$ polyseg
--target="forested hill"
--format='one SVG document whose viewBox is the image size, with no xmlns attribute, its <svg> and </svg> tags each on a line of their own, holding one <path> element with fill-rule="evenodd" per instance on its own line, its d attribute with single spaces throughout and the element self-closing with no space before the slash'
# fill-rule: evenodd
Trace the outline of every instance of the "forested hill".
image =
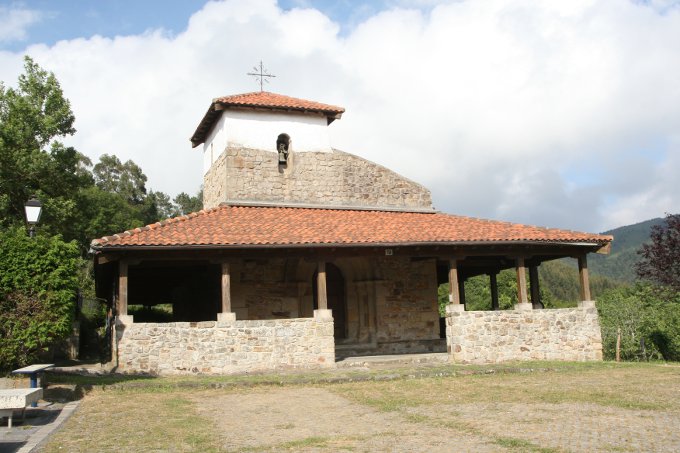
<svg viewBox="0 0 680 453">
<path fill-rule="evenodd" d="M 665 221 L 662 217 L 649 220 L 631 225 L 621 227 L 601 233 L 614 236 L 611 253 L 607 255 L 590 254 L 588 260 L 591 273 L 597 274 L 625 282 L 630 283 L 634 282 L 636 278 L 635 269 L 635 264 L 638 259 L 637 250 L 639 250 L 642 244 L 649 240 L 650 233 L 652 226 L 661 224 Z"/>
</svg>

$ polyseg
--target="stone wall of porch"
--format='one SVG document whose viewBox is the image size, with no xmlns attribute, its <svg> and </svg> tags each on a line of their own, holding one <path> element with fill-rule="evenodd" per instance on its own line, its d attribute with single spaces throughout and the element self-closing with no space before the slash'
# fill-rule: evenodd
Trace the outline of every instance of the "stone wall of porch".
<svg viewBox="0 0 680 453">
<path fill-rule="evenodd" d="M 597 310 L 592 302 L 582 302 L 578 308 L 540 310 L 522 309 L 495 311 L 478 311 L 448 310 L 446 319 L 447 345 L 451 361 L 458 363 L 473 363 L 477 364 L 510 361 L 540 360 L 575 361 L 593 361 L 602 360 L 602 342 Z"/>
<path fill-rule="evenodd" d="M 116 323 L 114 359 L 117 372 L 130 373 L 146 373 L 154 375 L 218 374 L 231 374 L 289 369 L 314 369 L 335 367 L 335 353 L 333 333 L 333 320 L 324 313 L 317 313 L 315 318 L 264 320 L 185 322 L 163 323 Z"/>
</svg>

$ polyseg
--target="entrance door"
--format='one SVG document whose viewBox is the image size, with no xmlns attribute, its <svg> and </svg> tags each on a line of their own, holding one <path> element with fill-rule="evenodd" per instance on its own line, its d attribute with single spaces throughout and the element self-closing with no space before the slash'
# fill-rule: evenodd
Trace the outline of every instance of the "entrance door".
<svg viewBox="0 0 680 453">
<path fill-rule="evenodd" d="M 346 311 L 345 288 L 345 283 L 344 278 L 339 268 L 331 263 L 326 263 L 326 275 L 327 297 L 328 309 L 331 309 L 334 320 L 334 337 L 337 339 L 347 339 L 346 322 Z M 317 273 L 315 272 L 313 279 L 314 309 L 318 309 L 317 290 Z"/>
</svg>

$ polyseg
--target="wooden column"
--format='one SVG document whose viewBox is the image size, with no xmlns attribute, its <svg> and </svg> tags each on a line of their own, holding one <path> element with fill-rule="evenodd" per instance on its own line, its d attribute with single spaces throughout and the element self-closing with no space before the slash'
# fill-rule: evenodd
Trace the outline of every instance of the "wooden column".
<svg viewBox="0 0 680 453">
<path fill-rule="evenodd" d="M 455 305 L 459 305 L 461 303 L 459 289 L 459 283 L 457 265 L 457 260 L 453 259 L 449 261 L 449 304 Z"/>
<path fill-rule="evenodd" d="M 118 315 L 127 316 L 128 302 L 128 261 L 121 259 L 119 262 L 118 292 Z"/>
<path fill-rule="evenodd" d="M 221 313 L 231 313 L 232 309 L 231 308 L 230 280 L 230 266 L 228 262 L 221 262 Z"/>
<path fill-rule="evenodd" d="M 525 261 L 523 257 L 518 257 L 516 260 L 517 286 L 518 298 L 518 304 L 529 304 L 528 299 L 526 281 L 526 274 Z"/>
<path fill-rule="evenodd" d="M 499 310 L 498 286 L 497 281 L 497 273 L 493 272 L 489 274 L 490 282 L 491 302 L 492 310 Z"/>
<path fill-rule="evenodd" d="M 319 260 L 318 264 L 317 283 L 317 294 L 318 310 L 327 310 L 327 299 L 326 276 L 326 269 L 325 262 Z"/>
<path fill-rule="evenodd" d="M 529 278 L 530 284 L 531 302 L 533 306 L 534 304 L 534 308 L 539 305 L 540 301 L 540 287 L 538 271 L 538 266 L 529 266 Z"/>
<path fill-rule="evenodd" d="M 589 284 L 589 276 L 588 272 L 587 259 L 586 255 L 583 255 L 578 258 L 579 277 L 580 283 L 580 295 L 582 301 L 591 301 L 591 296 Z"/>
<path fill-rule="evenodd" d="M 463 279 L 459 279 L 458 282 L 459 302 L 462 306 L 466 304 L 465 289 L 465 280 Z"/>
</svg>

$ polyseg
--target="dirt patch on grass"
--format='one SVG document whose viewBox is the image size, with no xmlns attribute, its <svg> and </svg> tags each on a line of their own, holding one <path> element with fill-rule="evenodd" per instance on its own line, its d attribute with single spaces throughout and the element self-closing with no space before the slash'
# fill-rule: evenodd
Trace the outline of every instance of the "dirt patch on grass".
<svg viewBox="0 0 680 453">
<path fill-rule="evenodd" d="M 473 436 L 449 438 L 439 429 L 415 423 L 405 416 L 396 412 L 384 412 L 351 401 L 324 388 L 304 387 L 305 388 L 259 389 L 245 393 L 241 392 L 217 395 L 214 391 L 194 394 L 191 399 L 196 403 L 201 416 L 212 419 L 223 440 L 222 448 L 228 451 L 298 450 L 305 451 L 446 451 L 461 450 L 487 451 L 489 447 L 487 440 Z"/>
</svg>

